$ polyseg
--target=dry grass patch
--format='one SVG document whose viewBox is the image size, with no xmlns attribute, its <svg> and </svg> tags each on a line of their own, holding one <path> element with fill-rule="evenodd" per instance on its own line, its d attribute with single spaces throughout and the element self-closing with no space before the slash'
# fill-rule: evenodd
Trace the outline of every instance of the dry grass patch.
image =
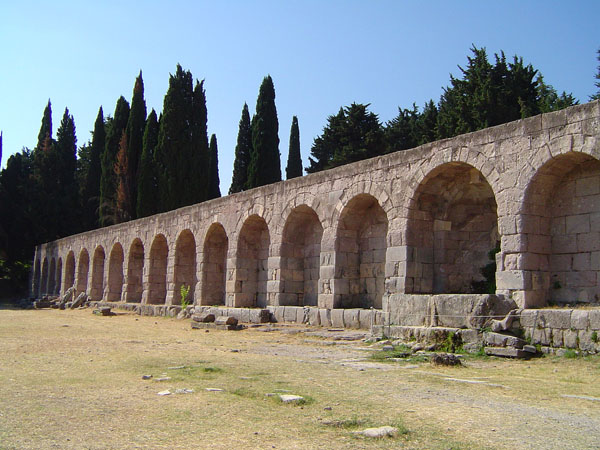
<svg viewBox="0 0 600 450">
<path fill-rule="evenodd" d="M 592 442 L 587 428 L 600 429 L 597 403 L 561 396 L 567 394 L 600 397 L 598 358 L 544 359 L 525 362 L 490 359 L 467 361 L 467 368 L 435 368 L 424 362 L 417 362 L 418 368 L 406 369 L 400 364 L 375 364 L 361 343 L 325 346 L 317 339 L 308 339 L 302 334 L 265 333 L 254 330 L 235 332 L 192 330 L 188 321 L 121 314 L 113 317 L 93 316 L 90 310 L 62 311 L 51 310 L 35 311 L 0 310 L 0 386 L 0 440 L 2 448 L 88 448 L 92 449 L 127 448 L 328 448 L 332 449 L 373 448 L 426 448 L 431 449 L 526 448 L 544 435 L 546 442 L 563 442 L 553 448 L 585 448 Z M 372 441 L 354 437 L 350 431 L 385 424 L 400 428 L 398 437 Z M 289 393 L 303 396 L 306 401 L 287 405 L 266 393 Z M 192 389 L 194 393 L 157 396 L 160 390 Z M 557 419 L 569 419 L 569 430 L 556 429 Z M 450 380 L 450 378 L 485 381 L 476 385 Z M 151 380 L 142 380 L 142 375 L 153 375 Z M 206 388 L 224 389 L 210 392 Z"/>
</svg>

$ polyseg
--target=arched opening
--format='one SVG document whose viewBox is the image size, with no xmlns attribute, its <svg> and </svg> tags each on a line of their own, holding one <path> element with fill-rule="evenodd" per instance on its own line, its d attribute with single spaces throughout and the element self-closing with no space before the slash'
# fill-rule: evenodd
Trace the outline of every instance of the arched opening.
<svg viewBox="0 0 600 450">
<path fill-rule="evenodd" d="M 55 295 L 56 281 L 56 262 L 55 258 L 52 258 L 50 262 L 49 274 L 48 289 L 47 291 L 49 295 Z"/>
<path fill-rule="evenodd" d="M 387 243 L 388 220 L 387 215 L 373 196 L 366 194 L 360 194 L 349 201 L 342 211 L 339 219 L 335 244 L 335 252 L 334 308 L 366 308 L 370 307 L 381 308 L 385 282 L 385 262 Z"/>
<path fill-rule="evenodd" d="M 123 270 L 124 254 L 123 249 L 120 243 L 115 243 L 112 248 L 109 259 L 106 300 L 112 302 L 117 302 L 121 300 L 122 289 L 123 285 Z"/>
<path fill-rule="evenodd" d="M 239 235 L 236 262 L 236 306 L 248 306 L 263 307 L 267 306 L 267 294 L 268 262 L 270 238 L 266 221 L 257 215 L 251 215 L 244 223 Z"/>
<path fill-rule="evenodd" d="M 129 251 L 127 271 L 126 288 L 126 296 L 125 301 L 132 303 L 140 303 L 142 299 L 143 289 L 143 278 L 144 256 L 144 247 L 140 239 L 136 238 L 132 243 Z"/>
<path fill-rule="evenodd" d="M 203 279 L 200 303 L 203 305 L 225 305 L 225 299 L 226 264 L 228 247 L 228 238 L 222 225 L 218 223 L 212 224 L 207 233 L 203 249 L 202 274 Z"/>
<path fill-rule="evenodd" d="M 44 258 L 42 266 L 41 278 L 40 291 L 40 295 L 46 295 L 48 292 L 47 287 L 48 289 L 48 262 L 47 258 Z"/>
<path fill-rule="evenodd" d="M 33 278 L 32 289 L 32 293 L 34 297 L 40 295 L 40 284 L 41 272 L 40 263 L 39 259 L 36 259 L 34 263 Z"/>
<path fill-rule="evenodd" d="M 90 293 L 91 300 L 96 301 L 102 300 L 104 291 L 104 272 L 105 254 L 104 249 L 99 245 L 94 252 L 92 268 L 91 286 Z"/>
<path fill-rule="evenodd" d="M 73 251 L 69 251 L 66 259 L 65 272 L 65 287 L 64 292 L 70 288 L 75 286 L 75 260 Z"/>
<path fill-rule="evenodd" d="M 312 306 L 318 306 L 318 287 L 320 264 L 321 243 L 323 232 L 323 228 L 315 211 L 306 205 L 301 205 L 293 210 L 288 217 L 283 230 L 281 253 L 281 279 L 282 285 L 279 297 L 279 305 Z"/>
<path fill-rule="evenodd" d="M 82 293 L 86 293 L 87 289 L 88 280 L 89 264 L 89 256 L 88 252 L 84 247 L 81 251 L 79 256 L 77 274 L 76 287 L 76 296 Z"/>
<path fill-rule="evenodd" d="M 407 227 L 407 238 L 406 293 L 482 293 L 495 292 L 495 254 L 499 249 L 497 206 L 493 190 L 479 170 L 465 163 L 447 163 L 431 171 L 419 185 L 411 202 Z"/>
<path fill-rule="evenodd" d="M 583 153 L 570 152 L 552 159 L 542 166 L 532 180 L 526 192 L 520 219 L 522 223 L 521 230 L 527 243 L 527 251 L 522 254 L 520 269 L 530 272 L 532 278 L 531 289 L 538 298 L 532 302 L 541 306 L 548 302 L 556 304 L 596 303 L 600 301 L 600 161 Z M 518 255 L 505 255 L 505 261 L 513 259 Z"/>
<path fill-rule="evenodd" d="M 62 273 L 62 258 L 58 258 L 58 260 L 56 272 L 56 277 L 55 292 L 53 292 L 57 295 L 60 295 L 61 291 Z"/>
<path fill-rule="evenodd" d="M 148 278 L 147 294 L 148 304 L 164 304 L 166 299 L 167 287 L 166 281 L 168 258 L 168 247 L 166 239 L 164 235 L 160 234 L 155 237 L 150 250 L 150 254 Z"/>
<path fill-rule="evenodd" d="M 175 289 L 173 299 L 173 304 L 181 305 L 181 294 L 182 286 L 189 289 L 187 298 L 186 300 L 188 304 L 194 304 L 195 292 L 195 286 L 197 282 L 196 273 L 196 245 L 194 236 L 190 230 L 183 230 L 180 234 L 176 242 L 175 251 L 175 262 L 174 271 Z"/>
</svg>

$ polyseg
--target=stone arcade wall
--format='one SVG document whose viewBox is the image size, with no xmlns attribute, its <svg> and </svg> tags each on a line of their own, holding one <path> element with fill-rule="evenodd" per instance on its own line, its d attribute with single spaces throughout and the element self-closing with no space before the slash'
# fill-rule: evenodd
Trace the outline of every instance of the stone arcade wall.
<svg viewBox="0 0 600 450">
<path fill-rule="evenodd" d="M 520 308 L 542 307 L 550 302 L 599 304 L 600 237 L 600 102 L 593 102 L 554 113 L 537 116 L 291 180 L 145 218 L 65 238 L 36 247 L 31 289 L 33 296 L 62 293 L 72 286 L 94 299 L 156 305 L 178 305 L 181 284 L 191 286 L 190 300 L 196 305 L 239 307 L 315 306 L 323 309 L 346 308 L 381 308 L 386 304 L 397 304 L 405 294 L 468 294 L 483 279 L 480 270 L 490 263 L 489 252 L 497 247 L 496 294 L 514 300 Z"/>
</svg>

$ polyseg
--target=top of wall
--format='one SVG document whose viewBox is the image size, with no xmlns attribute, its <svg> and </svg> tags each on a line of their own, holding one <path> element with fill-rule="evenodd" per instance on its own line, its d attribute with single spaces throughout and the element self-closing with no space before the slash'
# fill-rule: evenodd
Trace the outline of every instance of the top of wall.
<svg viewBox="0 0 600 450">
<path fill-rule="evenodd" d="M 128 230 L 145 226 L 150 222 L 163 222 L 181 214 L 191 214 L 201 208 L 212 209 L 232 201 L 239 202 L 274 193 L 301 189 L 315 184 L 353 176 L 362 173 L 404 165 L 431 158 L 433 154 L 443 150 L 479 146 L 519 137 L 528 136 L 533 137 L 556 128 L 567 127 L 591 119 L 600 117 L 600 100 L 571 107 L 555 112 L 540 115 L 433 142 L 412 149 L 400 151 L 348 164 L 331 169 L 279 182 L 170 211 L 74 235 L 41 245 L 44 248 L 51 248 L 66 239 L 71 239 L 76 236 L 93 238 L 96 234 L 118 233 L 122 230 Z M 586 132 L 582 127 L 582 133 Z"/>
</svg>

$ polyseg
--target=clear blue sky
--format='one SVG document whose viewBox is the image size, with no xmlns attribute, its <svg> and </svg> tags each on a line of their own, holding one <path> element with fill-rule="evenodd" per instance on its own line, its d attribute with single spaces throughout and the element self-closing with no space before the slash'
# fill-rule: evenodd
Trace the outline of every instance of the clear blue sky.
<svg viewBox="0 0 600 450">
<path fill-rule="evenodd" d="M 490 56 L 503 49 L 508 57 L 517 54 L 536 67 L 557 90 L 571 92 L 583 103 L 595 92 L 594 81 L 598 63 L 600 0 L 589 1 L 378 1 L 275 0 L 271 1 L 82 1 L 2 1 L 0 5 L 0 128 L 3 132 L 3 168 L 9 155 L 35 145 L 46 100 L 52 100 L 54 134 L 66 106 L 74 116 L 79 146 L 88 141 L 99 106 L 112 115 L 119 95 L 131 100 L 134 79 L 142 69 L 147 106 L 160 112 L 170 76 L 178 63 L 205 82 L 210 132 L 218 135 L 221 188 L 223 195 L 229 190 L 237 132 L 243 102 L 247 102 L 252 115 L 261 81 L 269 73 L 274 80 L 279 121 L 282 173 L 287 161 L 289 131 L 293 114 L 299 118 L 303 162 L 306 167 L 313 139 L 322 132 L 327 117 L 351 102 L 368 103 L 383 123 L 395 117 L 398 106 L 422 105 L 431 98 L 437 101 L 451 73 L 458 75 L 457 65 L 465 65 L 470 46 L 486 47 Z"/>
</svg>

